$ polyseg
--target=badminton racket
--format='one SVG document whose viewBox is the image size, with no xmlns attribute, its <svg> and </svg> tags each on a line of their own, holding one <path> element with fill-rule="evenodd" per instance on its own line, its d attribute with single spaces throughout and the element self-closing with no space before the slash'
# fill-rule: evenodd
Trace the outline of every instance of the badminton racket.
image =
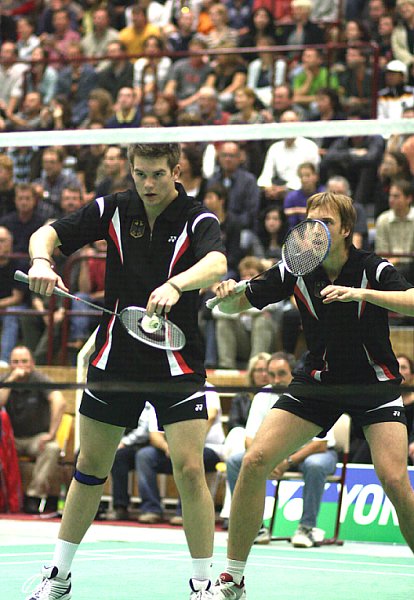
<svg viewBox="0 0 414 600">
<path fill-rule="evenodd" d="M 179 327 L 164 317 L 159 315 L 148 316 L 146 312 L 145 308 L 133 306 L 127 307 L 118 313 L 95 304 L 85 299 L 64 291 L 55 286 L 53 293 L 54 295 L 78 301 L 83 303 L 97 310 L 116 316 L 130 336 L 146 344 L 159 349 L 168 350 L 179 350 L 183 348 L 186 342 L 185 334 Z M 14 279 L 23 283 L 29 284 L 29 277 L 21 271 L 17 270 L 14 274 Z"/>
<path fill-rule="evenodd" d="M 274 269 L 283 264 L 288 271 L 296 276 L 303 276 L 308 274 L 315 270 L 325 259 L 329 251 L 331 243 L 331 237 L 328 228 L 324 222 L 316 219 L 306 219 L 291 229 L 288 233 L 282 247 L 282 259 L 265 271 L 248 280 L 244 280 L 237 283 L 234 289 L 234 293 L 240 293 L 244 291 L 249 283 L 261 276 L 265 273 Z M 216 297 L 208 299 L 206 303 L 207 308 L 212 309 L 226 299 Z"/>
</svg>

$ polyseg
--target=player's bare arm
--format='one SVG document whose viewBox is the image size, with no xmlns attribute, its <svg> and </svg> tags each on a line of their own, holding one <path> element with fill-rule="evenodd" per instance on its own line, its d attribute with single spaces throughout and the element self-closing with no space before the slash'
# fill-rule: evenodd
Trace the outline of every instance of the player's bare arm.
<svg viewBox="0 0 414 600">
<path fill-rule="evenodd" d="M 175 304 L 177 303 L 183 292 L 199 289 L 210 286 L 220 280 L 225 274 L 227 270 L 227 261 L 225 255 L 217 251 L 210 252 L 194 265 L 185 271 L 173 276 L 165 283 L 161 286 L 155 289 L 150 295 L 146 309 L 148 314 L 151 315 L 155 312 L 160 315 L 163 312 L 168 313 Z"/>
<path fill-rule="evenodd" d="M 52 255 L 55 248 L 61 245 L 61 243 L 54 228 L 48 225 L 38 229 L 30 238 L 29 249 L 32 265 L 28 273 L 30 290 L 41 295 L 51 296 L 56 285 L 67 292 L 68 289 L 59 275 L 52 270 Z"/>
<path fill-rule="evenodd" d="M 386 291 L 370 289 L 352 288 L 344 286 L 329 285 L 322 290 L 321 294 L 324 298 L 323 302 L 326 304 L 336 301 L 344 302 L 359 301 L 364 301 L 379 306 L 388 310 L 394 311 L 409 316 L 414 316 L 414 287 L 404 291 Z"/>
</svg>

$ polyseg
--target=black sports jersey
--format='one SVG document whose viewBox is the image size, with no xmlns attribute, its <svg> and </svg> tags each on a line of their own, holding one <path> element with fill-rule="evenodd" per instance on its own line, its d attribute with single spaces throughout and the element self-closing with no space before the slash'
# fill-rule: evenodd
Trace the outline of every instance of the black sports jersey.
<svg viewBox="0 0 414 600">
<path fill-rule="evenodd" d="M 118 312 L 128 306 L 146 306 L 150 293 L 171 277 L 190 268 L 211 251 L 224 252 L 218 219 L 202 205 L 187 195 L 180 184 L 175 184 L 179 195 L 157 218 L 151 233 L 143 203 L 135 191 L 130 190 L 98 198 L 78 211 L 59 220 L 52 224 L 62 244 L 61 249 L 66 256 L 87 244 L 100 239 L 106 239 L 108 244 L 106 264 L 105 289 L 105 308 Z M 186 334 L 187 343 L 181 351 L 160 350 L 148 346 L 130 336 L 116 317 L 103 313 L 96 341 L 96 348 L 90 362 L 95 367 L 137 379 L 153 380 L 194 373 L 205 376 L 203 363 L 204 355 L 197 322 L 198 289 L 184 293 L 168 315 Z"/>
<path fill-rule="evenodd" d="M 319 291 L 330 283 L 326 273 L 322 266 L 309 275 L 300 278 L 288 273 L 281 263 L 279 267 L 265 274 L 263 280 L 256 280 L 250 283 L 246 291 L 246 295 L 250 303 L 257 308 L 262 308 L 268 304 L 287 298 L 294 294 L 301 317 L 305 336 L 309 352 L 306 358 L 303 370 L 294 377 L 296 381 L 336 384 L 366 384 L 382 382 L 401 382 L 398 363 L 392 349 L 389 337 L 388 310 L 366 302 L 335 302 L 324 305 Z M 351 246 L 349 257 L 334 285 L 383 290 L 405 290 L 413 287 L 397 271 L 390 262 L 372 253 L 359 250 Z"/>
</svg>

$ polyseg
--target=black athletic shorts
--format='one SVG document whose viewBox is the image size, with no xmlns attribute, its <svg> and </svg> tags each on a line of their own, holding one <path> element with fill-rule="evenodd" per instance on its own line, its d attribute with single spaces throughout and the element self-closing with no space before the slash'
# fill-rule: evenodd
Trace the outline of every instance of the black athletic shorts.
<svg viewBox="0 0 414 600">
<path fill-rule="evenodd" d="M 204 389 L 204 379 L 197 374 L 179 376 L 166 380 L 143 382 L 134 382 L 137 384 L 145 384 L 146 390 L 116 391 L 117 380 L 120 384 L 127 384 L 133 387 L 134 383 L 114 376 L 114 374 L 90 366 L 88 370 L 87 383 L 111 384 L 111 388 L 95 390 L 86 388 L 83 394 L 80 409 L 80 413 L 95 420 L 122 427 L 136 428 L 146 401 L 150 402 L 154 407 L 156 411 L 160 428 L 165 425 L 177 422 L 195 419 L 208 419 Z"/>
<path fill-rule="evenodd" d="M 363 394 L 363 386 L 360 392 L 340 397 L 335 396 L 335 388 L 332 388 L 331 401 L 326 393 L 330 389 L 324 385 L 323 394 L 319 399 L 315 387 L 312 391 L 312 397 L 306 396 L 302 386 L 291 385 L 286 392 L 281 395 L 273 407 L 288 411 L 306 420 L 321 426 L 322 432 L 328 431 L 343 413 L 349 414 L 357 426 L 364 427 L 375 423 L 386 422 L 399 422 L 406 424 L 405 410 L 399 388 L 385 394 L 380 394 L 376 397 Z"/>
</svg>

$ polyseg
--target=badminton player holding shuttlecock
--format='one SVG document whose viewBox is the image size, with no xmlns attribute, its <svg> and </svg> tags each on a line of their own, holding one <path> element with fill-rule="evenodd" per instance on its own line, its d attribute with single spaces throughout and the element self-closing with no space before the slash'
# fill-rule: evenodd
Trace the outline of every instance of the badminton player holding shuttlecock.
<svg viewBox="0 0 414 600">
<path fill-rule="evenodd" d="M 57 543 L 52 561 L 43 571 L 43 582 L 26 598 L 48 600 L 71 599 L 71 564 L 77 548 L 96 513 L 103 487 L 112 465 L 115 452 L 126 427 L 135 428 L 146 400 L 155 406 L 160 427 L 164 427 L 182 505 L 184 526 L 192 561 L 189 595 L 191 599 L 212 599 L 211 568 L 213 551 L 214 505 L 204 477 L 203 457 L 207 412 L 203 386 L 205 381 L 204 356 L 197 323 L 199 290 L 221 280 L 227 269 L 217 217 L 188 195 L 178 182 L 180 150 L 178 143 L 164 144 L 131 144 L 128 155 L 136 191 L 126 191 L 99 198 L 72 214 L 38 230 L 30 240 L 32 266 L 28 274 L 30 289 L 37 293 L 51 295 L 56 287 L 68 294 L 62 280 L 52 269 L 52 252 L 58 245 L 67 256 L 94 240 L 106 239 L 108 246 L 106 263 L 105 304 L 88 372 L 87 383 L 80 409 L 80 451 L 73 480 L 69 490 Z M 145 575 L 144 566 L 137 565 L 137 582 Z M 105 598 L 105 589 L 98 590 L 94 581 L 93 593 Z"/>
</svg>

